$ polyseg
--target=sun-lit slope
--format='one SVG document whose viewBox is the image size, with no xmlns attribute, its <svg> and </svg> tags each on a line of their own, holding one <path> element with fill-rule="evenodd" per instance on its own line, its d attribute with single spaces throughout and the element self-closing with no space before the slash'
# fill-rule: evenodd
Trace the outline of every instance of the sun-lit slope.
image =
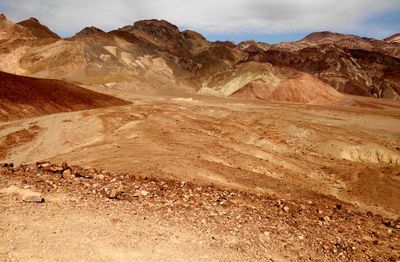
<svg viewBox="0 0 400 262">
<path fill-rule="evenodd" d="M 37 116 L 68 111 L 73 111 L 91 109 L 101 107 L 115 106 L 129 104 L 126 101 L 107 95 L 88 90 L 70 83 L 59 80 L 38 79 L 29 77 L 24 77 L 0 72 L 0 120 L 4 121 L 27 117 Z"/>
</svg>

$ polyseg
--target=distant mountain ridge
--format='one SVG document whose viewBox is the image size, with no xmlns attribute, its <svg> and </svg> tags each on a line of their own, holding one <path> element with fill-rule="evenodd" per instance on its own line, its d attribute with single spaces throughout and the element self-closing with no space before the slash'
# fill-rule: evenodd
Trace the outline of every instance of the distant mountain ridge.
<svg viewBox="0 0 400 262">
<path fill-rule="evenodd" d="M 231 95 L 220 90 L 230 90 L 231 86 L 221 86 L 221 84 L 230 85 L 235 81 L 235 93 L 246 96 L 256 90 L 261 95 L 269 92 L 259 90 L 267 87 L 260 83 L 273 76 L 275 83 L 282 83 L 292 75 L 304 75 L 304 79 L 314 82 L 312 86 L 322 86 L 321 82 L 342 93 L 392 99 L 400 99 L 400 46 L 397 35 L 381 40 L 329 32 L 315 32 L 296 42 L 286 42 L 275 45 L 260 42 L 248 41 L 237 44 L 230 42 L 210 42 L 197 32 L 187 30 L 182 32 L 175 25 L 163 20 L 143 20 L 109 32 L 93 27 L 86 27 L 71 38 L 63 39 L 37 20 L 33 18 L 15 24 L 2 15 L 0 21 L 0 70 L 16 74 L 38 77 L 64 79 L 86 84 L 133 83 L 148 88 L 181 90 L 187 92 L 197 92 L 218 95 Z M 256 96 L 257 99 L 270 99 L 262 96 Z M 249 91 L 240 92 L 241 87 Z M 291 82 L 290 88 L 297 86 Z M 298 88 L 303 88 L 299 81 Z M 244 73 L 241 68 L 247 68 Z"/>
</svg>

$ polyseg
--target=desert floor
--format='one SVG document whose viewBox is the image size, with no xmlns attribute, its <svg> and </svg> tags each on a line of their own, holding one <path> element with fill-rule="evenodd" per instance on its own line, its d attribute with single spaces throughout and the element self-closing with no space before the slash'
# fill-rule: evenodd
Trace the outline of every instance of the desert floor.
<svg viewBox="0 0 400 262">
<path fill-rule="evenodd" d="M 91 170 L 94 176 L 68 179 L 36 168 L 1 168 L 0 183 L 3 192 L 0 196 L 0 258 L 9 261 L 64 261 L 68 260 L 97 261 L 165 260 L 169 261 L 252 260 L 278 261 L 297 260 L 399 260 L 400 248 L 399 239 L 400 187 L 400 108 L 373 109 L 349 107 L 328 107 L 286 103 L 266 102 L 189 95 L 173 96 L 144 94 L 134 91 L 90 87 L 95 90 L 115 95 L 132 102 L 132 105 L 49 115 L 40 117 L 0 123 L 0 156 L 3 162 L 12 162 L 16 165 L 44 160 L 59 164 L 64 162 Z M 125 187 L 121 197 L 111 199 L 95 189 L 117 182 Z M 22 201 L 16 196 L 23 190 L 34 190 L 43 194 L 45 203 L 30 203 Z M 101 169 L 108 173 L 104 177 L 98 178 Z"/>
</svg>

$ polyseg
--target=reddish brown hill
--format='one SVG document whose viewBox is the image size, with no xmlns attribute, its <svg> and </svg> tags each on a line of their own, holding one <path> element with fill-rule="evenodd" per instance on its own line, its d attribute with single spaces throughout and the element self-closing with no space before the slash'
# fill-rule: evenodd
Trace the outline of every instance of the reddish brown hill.
<svg viewBox="0 0 400 262">
<path fill-rule="evenodd" d="M 270 100 L 291 102 L 311 104 L 322 105 L 328 105 L 336 103 L 344 99 L 344 95 L 338 92 L 330 86 L 324 83 L 317 78 L 309 74 L 297 72 L 288 68 L 280 68 L 274 67 L 275 73 L 274 71 L 275 77 L 274 81 L 267 81 L 260 79 L 254 80 L 250 82 L 230 95 L 231 96 L 266 100 Z"/>
<path fill-rule="evenodd" d="M 30 30 L 33 36 L 39 39 L 48 38 L 60 39 L 60 38 L 57 34 L 53 32 L 46 26 L 42 24 L 35 18 L 30 18 L 30 19 L 22 21 L 18 23 L 17 24 L 22 26 Z"/>
<path fill-rule="evenodd" d="M 91 109 L 101 107 L 115 106 L 128 104 L 128 102 L 117 98 L 92 91 L 86 89 L 64 81 L 58 80 L 40 79 L 28 77 L 24 77 L 6 73 L 0 71 L 0 121 L 6 121 L 26 117 L 30 117 L 69 111 L 74 111 Z"/>
</svg>

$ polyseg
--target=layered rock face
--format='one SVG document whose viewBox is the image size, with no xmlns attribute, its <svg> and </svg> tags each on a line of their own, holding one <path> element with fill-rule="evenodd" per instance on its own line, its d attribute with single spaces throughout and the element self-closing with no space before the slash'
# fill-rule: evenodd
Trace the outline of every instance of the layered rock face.
<svg viewBox="0 0 400 262">
<path fill-rule="evenodd" d="M 342 93 L 381 98 L 398 99 L 400 92 L 400 47 L 397 34 L 382 41 L 328 32 L 314 33 L 297 42 L 290 42 L 273 45 L 252 41 L 243 42 L 237 45 L 231 42 L 209 42 L 202 35 L 190 30 L 180 31 L 178 27 L 164 20 L 145 20 L 108 32 L 90 26 L 70 38 L 63 39 L 33 18 L 15 24 L 2 15 L 0 21 L 0 70 L 15 74 L 45 78 L 63 79 L 86 84 L 108 84 L 130 82 L 150 89 L 164 89 L 226 96 L 239 95 L 251 98 L 277 99 L 266 94 L 271 91 L 271 84 L 264 84 L 267 78 L 274 78 L 278 84 L 290 80 L 290 86 L 296 87 L 297 97 L 281 98 L 285 101 L 321 101 L 299 98 L 309 92 L 302 83 L 312 83 L 313 88 L 325 86 L 332 89 L 328 93 L 333 94 L 335 90 Z M 315 95 L 322 91 L 317 88 Z"/>
</svg>

